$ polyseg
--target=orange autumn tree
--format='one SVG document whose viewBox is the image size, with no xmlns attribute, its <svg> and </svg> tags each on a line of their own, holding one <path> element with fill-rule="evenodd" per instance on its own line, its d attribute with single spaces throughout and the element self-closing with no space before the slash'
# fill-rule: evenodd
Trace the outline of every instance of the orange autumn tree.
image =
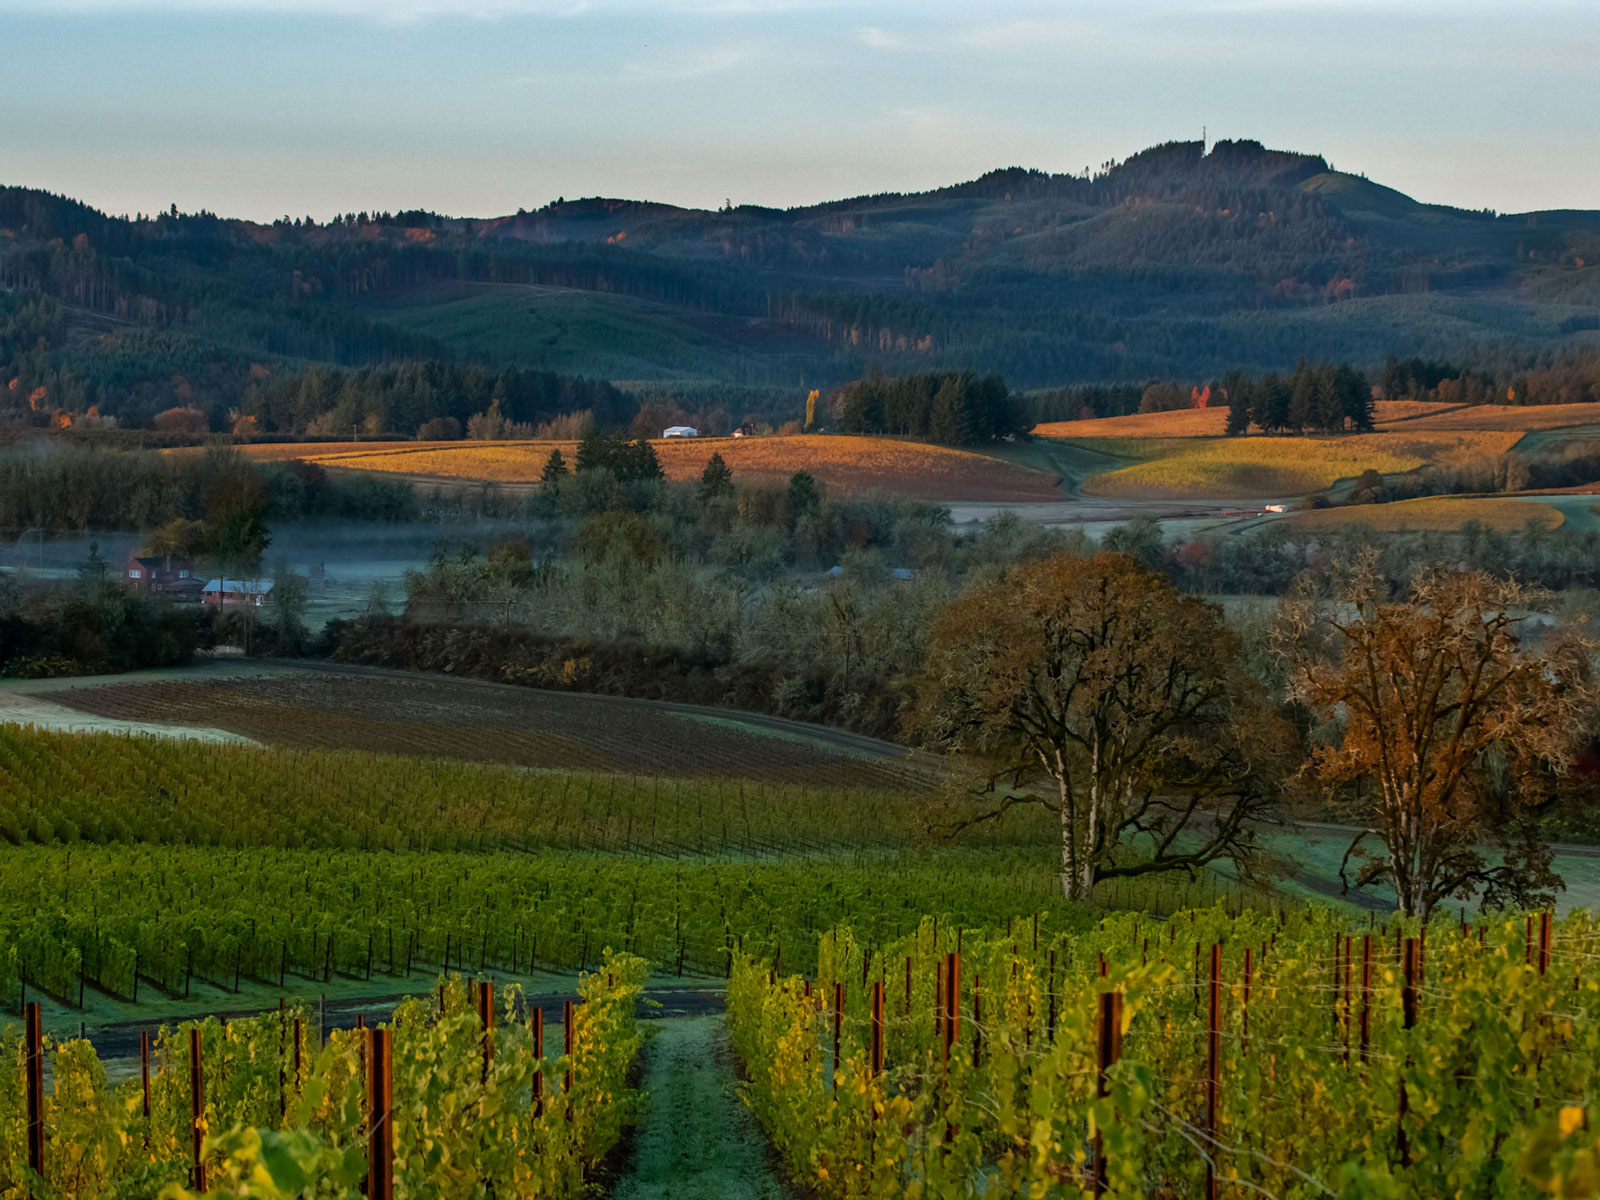
<svg viewBox="0 0 1600 1200">
<path fill-rule="evenodd" d="M 1536 653 L 1523 645 L 1527 616 L 1542 598 L 1522 585 L 1475 571 L 1426 570 L 1404 594 L 1394 595 L 1368 554 L 1324 596 L 1305 590 L 1283 605 L 1273 643 L 1289 669 L 1293 694 L 1335 728 L 1333 740 L 1317 750 L 1311 768 L 1339 808 L 1362 826 L 1346 853 L 1340 873 L 1347 889 L 1388 882 L 1403 913 L 1425 919 L 1442 900 L 1478 896 L 1486 906 L 1548 904 L 1561 883 L 1530 817 L 1558 794 L 1575 749 L 1575 736 L 1591 704 L 1591 647 L 1575 636 L 1551 633 Z"/>
<path fill-rule="evenodd" d="M 1099 880 L 1173 870 L 1192 872 L 1223 858 L 1249 869 L 1258 851 L 1257 830 L 1294 755 L 1294 733 L 1242 667 L 1242 646 L 1216 605 L 1179 594 L 1168 581 L 1124 555 L 1107 553 L 1088 558 L 1060 557 L 1015 567 L 997 584 L 975 589 L 945 608 L 932 635 L 928 665 L 919 682 L 912 724 L 926 741 L 983 763 L 987 779 L 968 809 L 947 823 L 952 831 L 999 818 L 1018 806 L 1041 805 L 1059 819 L 1062 889 L 1068 900 L 1086 900 Z"/>
</svg>

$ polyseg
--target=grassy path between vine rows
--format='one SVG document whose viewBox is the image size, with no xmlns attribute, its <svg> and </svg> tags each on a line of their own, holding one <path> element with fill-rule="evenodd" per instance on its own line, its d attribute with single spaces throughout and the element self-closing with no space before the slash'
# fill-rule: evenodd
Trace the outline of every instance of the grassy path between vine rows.
<svg viewBox="0 0 1600 1200">
<path fill-rule="evenodd" d="M 734 1061 L 722 1015 L 704 1015 L 662 1021 L 645 1050 L 643 1086 L 648 1095 L 628 1163 L 610 1195 L 611 1200 L 787 1200 L 792 1195 L 775 1173 L 769 1143 L 735 1092 Z"/>
</svg>

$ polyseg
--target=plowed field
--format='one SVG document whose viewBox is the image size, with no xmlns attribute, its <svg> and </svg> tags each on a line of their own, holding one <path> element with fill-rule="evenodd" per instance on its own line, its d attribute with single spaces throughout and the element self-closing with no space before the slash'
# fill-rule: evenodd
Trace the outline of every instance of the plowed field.
<svg viewBox="0 0 1600 1200">
<path fill-rule="evenodd" d="M 51 691 L 50 701 L 99 716 L 151 724 L 216 728 L 271 745 L 349 749 L 518 765 L 649 775 L 745 777 L 783 782 L 854 787 L 914 786 L 925 778 L 925 768 L 897 746 L 827 728 L 739 713 L 396 673 L 294 670 L 264 677 L 124 682 Z"/>
</svg>

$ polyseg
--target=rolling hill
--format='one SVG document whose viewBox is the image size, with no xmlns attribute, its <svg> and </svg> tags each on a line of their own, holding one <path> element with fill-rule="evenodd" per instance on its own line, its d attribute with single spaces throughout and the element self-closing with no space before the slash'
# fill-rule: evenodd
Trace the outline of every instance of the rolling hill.
<svg viewBox="0 0 1600 1200">
<path fill-rule="evenodd" d="M 1600 348 L 1600 212 L 1499 215 L 1422 204 L 1365 178 L 1333 171 L 1322 158 L 1239 142 L 1158 145 L 1089 178 L 1011 168 L 928 193 L 864 196 L 796 209 L 691 210 L 646 201 L 588 198 L 486 219 L 417 212 L 348 214 L 326 223 L 284 220 L 267 226 L 200 212 L 125 219 L 25 187 L 0 188 L 0 396 L 16 411 L 98 412 L 140 426 L 170 407 L 195 407 L 214 430 L 254 414 L 262 431 L 300 433 L 337 408 L 329 434 L 363 422 L 409 436 L 451 396 L 514 395 L 513 420 L 542 421 L 578 403 L 620 418 L 649 402 L 738 417 L 794 417 L 806 390 L 854 377 L 875 363 L 891 371 L 943 367 L 1000 373 L 1017 389 L 1286 368 L 1303 356 L 1374 365 L 1390 354 L 1442 359 L 1482 369 L 1511 369 Z M 337 400 L 353 369 L 422 362 L 443 373 L 399 407 Z M 573 376 L 610 380 L 627 395 L 573 398 Z M 538 385 L 501 386 L 508 371 L 545 372 Z"/>
</svg>

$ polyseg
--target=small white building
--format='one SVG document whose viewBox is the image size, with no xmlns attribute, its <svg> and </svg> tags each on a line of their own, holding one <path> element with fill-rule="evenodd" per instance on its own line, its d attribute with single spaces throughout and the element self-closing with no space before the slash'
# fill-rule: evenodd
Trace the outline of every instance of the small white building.
<svg viewBox="0 0 1600 1200">
<path fill-rule="evenodd" d="M 663 433 L 663 438 L 691 438 L 699 436 L 698 429 L 689 426 L 679 425 L 666 428 Z"/>
</svg>

